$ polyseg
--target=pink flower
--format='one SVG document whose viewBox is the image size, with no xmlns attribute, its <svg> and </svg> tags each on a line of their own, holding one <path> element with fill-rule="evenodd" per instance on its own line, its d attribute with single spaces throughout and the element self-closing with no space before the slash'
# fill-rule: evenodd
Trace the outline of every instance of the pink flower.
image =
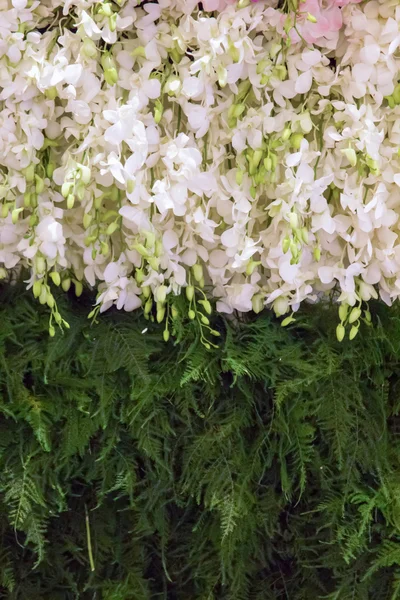
<svg viewBox="0 0 400 600">
<path fill-rule="evenodd" d="M 331 39 L 341 28 L 343 24 L 342 13 L 338 4 L 340 2 L 346 2 L 349 0 L 328 0 L 325 2 L 322 0 L 306 0 L 299 3 L 299 10 L 296 27 L 300 34 L 308 44 L 313 44 L 325 38 Z M 293 28 L 290 33 L 292 41 L 299 41 L 299 37 Z"/>
<path fill-rule="evenodd" d="M 361 2 L 363 0 L 334 0 L 335 5 L 339 7 L 348 6 L 346 5 L 353 4 L 357 4 Z"/>
<path fill-rule="evenodd" d="M 203 8 L 204 10 L 208 12 L 217 11 L 221 11 L 228 5 L 234 4 L 237 0 L 202 0 Z"/>
</svg>

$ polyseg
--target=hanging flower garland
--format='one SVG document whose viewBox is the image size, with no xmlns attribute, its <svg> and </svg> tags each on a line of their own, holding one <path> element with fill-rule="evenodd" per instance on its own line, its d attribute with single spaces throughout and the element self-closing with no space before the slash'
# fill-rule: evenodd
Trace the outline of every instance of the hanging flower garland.
<svg viewBox="0 0 400 600">
<path fill-rule="evenodd" d="M 370 319 L 365 302 L 378 296 L 389 305 L 400 295 L 400 252 L 399 235 L 400 197 L 400 7 L 397 0 L 261 0 L 253 3 L 248 0 L 162 0 L 158 2 L 74 0 L 0 0 L 0 275 L 28 268 L 30 275 L 27 283 L 37 298 L 51 309 L 50 332 L 54 336 L 55 325 L 66 325 L 56 307 L 53 284 L 67 291 L 72 284 L 78 296 L 85 285 L 97 289 L 97 304 L 91 316 L 112 306 L 129 311 L 140 308 L 160 321 L 170 318 L 171 299 L 182 293 L 187 295 L 189 319 L 199 317 L 206 326 L 213 297 L 218 311 L 260 311 L 268 305 L 288 323 L 303 300 L 315 301 L 333 292 L 340 304 L 339 340 L 349 323 L 351 337 L 356 336 L 361 318 Z"/>
</svg>

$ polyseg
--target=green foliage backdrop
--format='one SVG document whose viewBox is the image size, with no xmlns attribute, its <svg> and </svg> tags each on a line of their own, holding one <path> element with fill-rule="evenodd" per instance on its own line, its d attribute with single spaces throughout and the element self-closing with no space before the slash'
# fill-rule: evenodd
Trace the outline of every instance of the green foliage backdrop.
<svg viewBox="0 0 400 600">
<path fill-rule="evenodd" d="M 180 600 L 344 599 L 400 599 L 400 315 L 396 308 L 374 307 L 372 327 L 365 327 L 353 342 L 336 343 L 336 309 L 311 306 L 292 327 L 283 329 L 270 313 L 250 322 L 215 320 L 213 326 L 220 331 L 219 348 L 208 351 L 198 342 L 195 324 L 181 325 L 181 342 L 164 344 L 161 331 L 137 315 L 109 313 L 92 326 L 87 319 L 89 298 L 60 303 L 72 329 L 50 339 L 46 312 L 20 290 L 1 292 L 0 325 L 0 597 L 21 600 L 140 600 L 157 599 Z"/>
</svg>

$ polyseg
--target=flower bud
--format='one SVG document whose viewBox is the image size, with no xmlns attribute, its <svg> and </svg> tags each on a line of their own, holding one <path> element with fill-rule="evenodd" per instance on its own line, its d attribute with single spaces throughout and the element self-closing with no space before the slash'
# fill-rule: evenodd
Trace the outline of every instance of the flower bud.
<svg viewBox="0 0 400 600">
<path fill-rule="evenodd" d="M 52 280 L 54 284 L 54 285 L 59 286 L 61 282 L 60 274 L 56 271 L 52 271 L 51 273 L 50 271 L 50 277 Z"/>
<path fill-rule="evenodd" d="M 45 286 L 42 286 L 40 294 L 39 299 L 40 304 L 44 305 L 47 301 L 47 291 Z"/>
<path fill-rule="evenodd" d="M 55 330 L 54 326 L 50 325 L 49 326 L 49 333 L 50 337 L 54 337 L 55 335 Z"/>
<path fill-rule="evenodd" d="M 85 213 L 83 217 L 83 225 L 85 230 L 88 229 L 92 221 L 93 217 L 91 213 Z"/>
<path fill-rule="evenodd" d="M 211 315 L 212 313 L 212 309 L 211 305 L 209 301 L 205 299 L 201 300 L 199 300 L 199 304 L 201 304 L 204 308 L 207 313 L 207 314 Z"/>
<path fill-rule="evenodd" d="M 74 280 L 75 291 L 75 295 L 78 297 L 80 297 L 82 295 L 83 291 L 83 286 L 81 282 L 77 280 Z"/>
<path fill-rule="evenodd" d="M 339 317 L 342 322 L 346 320 L 348 312 L 349 306 L 347 303 L 341 303 L 339 307 Z"/>
<path fill-rule="evenodd" d="M 165 308 L 159 308 L 157 311 L 156 315 L 156 319 L 158 323 L 161 323 L 163 321 L 165 314 Z"/>
<path fill-rule="evenodd" d="M 169 342 L 168 341 L 170 337 L 170 333 L 168 329 L 165 329 L 163 332 L 163 338 L 165 342 Z"/>
<path fill-rule="evenodd" d="M 107 256 L 109 253 L 109 245 L 106 243 L 108 242 L 101 241 L 100 243 L 101 253 L 103 256 Z"/>
<path fill-rule="evenodd" d="M 159 286 L 156 292 L 156 298 L 158 302 L 163 303 L 165 302 L 167 293 L 167 287 L 164 285 L 160 285 L 162 286 Z"/>
<path fill-rule="evenodd" d="M 54 171 L 56 167 L 54 162 L 50 161 L 49 162 L 46 167 L 46 174 L 48 178 L 52 178 Z"/>
<path fill-rule="evenodd" d="M 62 185 L 61 189 L 61 193 L 64 198 L 67 198 L 69 195 L 73 187 L 73 184 L 70 182 L 64 182 Z"/>
<path fill-rule="evenodd" d="M 261 294 L 255 294 L 252 298 L 252 305 L 253 311 L 257 314 L 258 314 L 263 311 L 264 306 L 264 302 L 262 297 Z"/>
<path fill-rule="evenodd" d="M 194 320 L 196 315 L 195 316 L 195 311 L 191 309 L 188 312 L 188 316 L 190 320 Z"/>
<path fill-rule="evenodd" d="M 347 158 L 347 159 L 351 165 L 351 166 L 355 167 L 357 163 L 357 156 L 355 150 L 351 148 L 341 149 L 342 154 Z"/>
<path fill-rule="evenodd" d="M 289 219 L 290 225 L 292 229 L 297 229 L 299 224 L 298 216 L 297 213 L 291 212 L 289 215 Z"/>
<path fill-rule="evenodd" d="M 247 276 L 251 276 L 254 272 L 257 266 L 261 264 L 261 261 L 255 261 L 251 259 L 248 263 L 246 267 L 246 274 Z"/>
<path fill-rule="evenodd" d="M 361 309 L 358 307 L 354 307 L 351 312 L 349 318 L 349 323 L 351 324 L 358 320 L 361 315 Z"/>
<path fill-rule="evenodd" d="M 107 227 L 106 231 L 106 235 L 111 236 L 118 228 L 119 230 L 119 226 L 117 222 L 113 222 Z"/>
<path fill-rule="evenodd" d="M 47 99 L 54 101 L 58 94 L 57 92 L 57 88 L 54 86 L 51 87 L 46 89 L 44 93 Z"/>
<path fill-rule="evenodd" d="M 40 280 L 36 280 L 33 285 L 33 294 L 35 298 L 38 298 L 40 296 L 42 287 L 42 281 Z"/>
<path fill-rule="evenodd" d="M 154 115 L 154 120 L 156 124 L 159 124 L 163 115 L 163 111 L 164 111 L 163 105 L 160 100 L 157 100 L 155 104 Z"/>
<path fill-rule="evenodd" d="M 313 255 L 316 261 L 319 262 L 321 257 L 321 251 L 319 247 L 315 247 L 313 251 Z"/>
<path fill-rule="evenodd" d="M 297 133 L 292 135 L 291 134 L 290 141 L 291 147 L 295 150 L 299 150 L 301 146 L 301 143 L 304 138 L 303 134 L 299 133 Z"/>
<path fill-rule="evenodd" d="M 110 69 L 106 69 L 104 72 L 104 77 L 107 84 L 111 86 L 115 85 L 118 81 L 118 73 L 115 67 Z"/>
<path fill-rule="evenodd" d="M 55 302 L 53 295 L 50 293 L 47 294 L 46 302 L 50 309 L 54 308 Z"/>
<path fill-rule="evenodd" d="M 31 193 L 28 191 L 27 191 L 24 193 L 23 202 L 25 208 L 29 208 L 31 204 Z"/>
<path fill-rule="evenodd" d="M 289 309 L 289 303 L 287 298 L 283 296 L 280 296 L 274 301 L 273 306 L 276 316 L 281 316 L 285 314 Z"/>
<path fill-rule="evenodd" d="M 69 278 L 67 278 L 62 281 L 61 286 L 64 292 L 68 292 L 70 288 L 71 284 L 71 279 Z"/>
<path fill-rule="evenodd" d="M 358 334 L 359 328 L 357 326 L 353 326 L 350 331 L 349 338 L 351 340 L 353 340 L 356 336 Z"/>
<path fill-rule="evenodd" d="M 17 223 L 19 216 L 19 215 L 23 210 L 23 208 L 17 208 L 12 211 L 12 223 L 15 224 Z"/>
<path fill-rule="evenodd" d="M 345 334 L 345 329 L 343 325 L 339 323 L 336 329 L 336 336 L 338 341 L 341 342 L 343 341 Z"/>
<path fill-rule="evenodd" d="M 83 44 L 81 48 L 81 53 L 88 58 L 92 58 L 92 59 L 96 57 L 98 52 L 96 44 L 90 38 L 86 37 L 84 38 Z"/>
<path fill-rule="evenodd" d="M 80 165 L 79 169 L 80 177 L 81 181 L 86 185 L 90 184 L 91 178 L 91 169 L 83 165 Z"/>
<path fill-rule="evenodd" d="M 209 325 L 210 323 L 209 319 L 204 315 L 202 314 L 201 313 L 200 318 L 202 323 L 206 325 Z"/>
<path fill-rule="evenodd" d="M 270 156 L 267 156 L 264 160 L 264 166 L 267 172 L 268 172 L 272 170 L 272 161 Z"/>
<path fill-rule="evenodd" d="M 114 13 L 109 17 L 108 22 L 109 20 L 109 28 L 111 32 L 114 32 L 116 30 L 117 22 L 117 15 L 118 14 Z"/>
<path fill-rule="evenodd" d="M 283 241 L 282 246 L 283 253 L 286 254 L 290 247 L 291 241 L 292 240 L 288 237 L 290 236 L 286 236 Z"/>
<path fill-rule="evenodd" d="M 312 23 L 317 23 L 317 20 L 315 16 L 310 13 L 308 13 L 307 16 L 307 20 Z"/>
<path fill-rule="evenodd" d="M 225 87 L 227 83 L 227 69 L 221 65 L 220 64 L 217 68 L 218 82 L 221 88 Z"/>
<path fill-rule="evenodd" d="M 26 181 L 31 184 L 34 180 L 35 170 L 34 165 L 30 164 L 24 171 Z"/>
<path fill-rule="evenodd" d="M 2 204 L 1 209 L 1 216 L 2 218 L 6 218 L 8 216 L 9 210 L 9 205 L 7 204 Z"/>
<path fill-rule="evenodd" d="M 191 285 L 190 285 L 185 288 L 186 297 L 189 302 L 190 302 L 193 300 L 194 296 L 194 287 Z"/>
<path fill-rule="evenodd" d="M 281 138 L 283 142 L 286 142 L 291 136 L 291 130 L 288 126 L 287 128 L 285 128 L 282 134 Z"/>
<path fill-rule="evenodd" d="M 44 190 L 44 180 L 39 176 L 35 174 L 35 189 L 37 194 L 41 194 Z"/>
<path fill-rule="evenodd" d="M 147 261 L 151 268 L 155 271 L 157 271 L 159 267 L 159 259 L 153 256 L 151 256 L 147 258 Z"/>
<path fill-rule="evenodd" d="M 203 269 L 202 265 L 198 264 L 194 264 L 192 268 L 194 279 L 198 282 L 202 279 L 203 275 Z"/>
<path fill-rule="evenodd" d="M 73 194 L 69 194 L 67 198 L 67 207 L 68 209 L 72 209 L 74 206 L 75 199 Z"/>
<path fill-rule="evenodd" d="M 242 170 L 240 169 L 239 168 L 236 172 L 236 182 L 239 186 L 242 185 L 243 179 L 243 175 L 244 175 Z"/>
<path fill-rule="evenodd" d="M 291 315 L 287 317 L 281 322 L 281 326 L 284 327 L 288 326 L 290 323 L 295 322 L 295 318 Z"/>
</svg>

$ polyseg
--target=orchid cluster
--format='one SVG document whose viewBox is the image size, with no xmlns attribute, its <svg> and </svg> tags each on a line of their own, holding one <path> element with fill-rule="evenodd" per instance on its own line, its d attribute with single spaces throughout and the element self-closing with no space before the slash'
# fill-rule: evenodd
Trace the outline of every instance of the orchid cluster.
<svg viewBox="0 0 400 600">
<path fill-rule="evenodd" d="M 161 321 L 173 318 L 173 297 L 187 295 L 189 318 L 198 318 L 206 328 L 213 298 L 218 312 L 259 311 L 268 305 L 288 323 L 302 301 L 316 301 L 330 294 L 340 303 L 339 338 L 343 338 L 348 324 L 353 338 L 362 319 L 370 320 L 366 302 L 379 296 L 388 305 L 400 296 L 400 6 L 398 0 L 238 0 L 159 0 L 153 3 L 136 0 L 0 0 L 0 276 L 4 278 L 11 272 L 30 272 L 27 283 L 37 298 L 51 309 L 50 334 L 65 323 L 58 311 L 52 289 L 73 287 L 78 296 L 85 285 L 97 290 L 97 303 L 92 316 L 113 306 L 130 311 L 143 307 L 145 314 Z"/>
</svg>

